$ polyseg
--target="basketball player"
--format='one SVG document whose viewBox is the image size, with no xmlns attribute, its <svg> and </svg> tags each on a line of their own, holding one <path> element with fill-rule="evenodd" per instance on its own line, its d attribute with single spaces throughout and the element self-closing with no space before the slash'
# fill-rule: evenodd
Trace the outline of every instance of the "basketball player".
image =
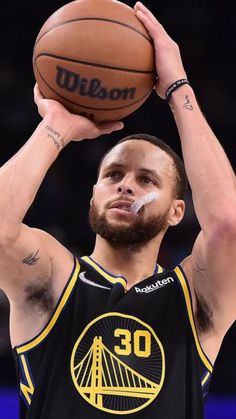
<svg viewBox="0 0 236 419">
<path fill-rule="evenodd" d="M 137 418 L 182 419 L 203 419 L 203 399 L 207 392 L 214 364 L 224 336 L 236 317 L 236 186 L 234 173 L 224 152 L 200 111 L 193 90 L 187 82 L 178 47 L 147 8 L 138 2 L 134 11 L 152 36 L 156 52 L 157 81 L 156 90 L 161 99 L 167 96 L 179 132 L 187 174 L 192 190 L 195 209 L 201 228 L 190 255 L 172 270 L 167 270 L 156 264 L 160 245 L 167 229 L 178 224 L 183 218 L 185 181 L 184 171 L 178 158 L 168 146 L 153 137 L 134 135 L 114 147 L 103 159 L 91 201 L 90 218 L 91 226 L 97 234 L 93 253 L 78 260 L 66 249 L 46 232 L 24 225 L 22 221 L 47 171 L 62 149 L 73 140 L 92 138 L 123 128 L 120 122 L 97 125 L 83 117 L 70 114 L 63 106 L 55 101 L 44 99 L 36 86 L 35 99 L 39 112 L 43 119 L 27 143 L 0 171 L 1 196 L 0 209 L 0 276 L 1 286 L 8 296 L 11 308 L 10 321 L 11 340 L 17 365 L 21 403 L 21 418 L 39 419 L 112 418 L 122 414 Z"/>
</svg>

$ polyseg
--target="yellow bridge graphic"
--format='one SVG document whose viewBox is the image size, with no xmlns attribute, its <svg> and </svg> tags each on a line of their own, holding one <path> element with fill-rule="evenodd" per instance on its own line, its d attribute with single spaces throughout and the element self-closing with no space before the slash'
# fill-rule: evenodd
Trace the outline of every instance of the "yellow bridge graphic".
<svg viewBox="0 0 236 419">
<path fill-rule="evenodd" d="M 128 366 L 117 357 L 103 344 L 101 336 L 94 338 L 93 343 L 85 356 L 74 368 L 74 375 L 78 384 L 80 393 L 89 399 L 90 403 L 99 408 L 103 407 L 103 396 L 106 395 L 134 397 L 150 400 L 155 398 L 160 389 L 160 385 L 146 378 Z"/>
</svg>

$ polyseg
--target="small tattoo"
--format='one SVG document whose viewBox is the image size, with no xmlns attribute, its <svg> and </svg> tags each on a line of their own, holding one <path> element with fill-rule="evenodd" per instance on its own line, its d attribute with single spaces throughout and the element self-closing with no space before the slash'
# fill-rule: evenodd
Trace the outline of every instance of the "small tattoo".
<svg viewBox="0 0 236 419">
<path fill-rule="evenodd" d="M 183 108 L 184 108 L 191 111 L 193 110 L 193 107 L 190 102 L 188 95 L 186 95 L 185 98 L 186 102 L 184 103 Z"/>
<path fill-rule="evenodd" d="M 61 138 L 61 134 L 48 125 L 46 125 L 46 130 L 49 131 L 47 135 L 47 139 L 48 137 L 51 141 L 52 140 L 58 151 L 65 146 L 64 139 L 65 138 Z"/>
<path fill-rule="evenodd" d="M 46 129 L 50 132 L 56 137 L 60 138 L 60 133 L 59 132 L 55 130 L 51 127 L 48 125 L 47 124 Z"/>
<path fill-rule="evenodd" d="M 65 146 L 64 138 L 61 138 L 60 141 L 62 148 L 66 147 Z"/>
<path fill-rule="evenodd" d="M 31 266 L 36 264 L 37 262 L 40 258 L 40 255 L 38 258 L 37 256 L 39 252 L 39 248 L 35 254 L 33 253 L 29 254 L 27 257 L 22 260 L 23 263 Z"/>
<path fill-rule="evenodd" d="M 206 271 L 206 268 L 200 267 L 201 266 L 197 263 L 199 262 L 196 262 L 196 266 L 195 271 L 201 275 L 201 276 L 205 278 L 207 276 L 203 273 Z"/>
<path fill-rule="evenodd" d="M 46 136 L 53 141 L 58 151 L 60 149 L 60 145 L 58 141 L 57 141 L 53 135 L 49 134 Z"/>
</svg>

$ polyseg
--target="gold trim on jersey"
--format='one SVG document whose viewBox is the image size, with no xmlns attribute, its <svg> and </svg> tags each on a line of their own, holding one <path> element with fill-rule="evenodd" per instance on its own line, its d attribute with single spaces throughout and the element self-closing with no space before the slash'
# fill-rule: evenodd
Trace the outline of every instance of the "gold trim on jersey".
<svg viewBox="0 0 236 419">
<path fill-rule="evenodd" d="M 58 304 L 49 322 L 43 330 L 41 331 L 39 335 L 38 335 L 29 342 L 22 345 L 16 347 L 16 351 L 19 355 L 25 352 L 34 348 L 46 338 L 54 326 L 59 316 L 66 304 L 72 292 L 78 276 L 78 274 L 80 270 L 80 265 L 77 259 L 76 258 L 75 265 L 72 272 L 72 276 L 63 292 Z"/>
<path fill-rule="evenodd" d="M 158 263 L 157 265 L 158 269 L 157 273 L 159 274 L 164 272 L 164 270 Z"/>
<path fill-rule="evenodd" d="M 27 364 L 26 359 L 24 355 L 21 355 L 20 357 L 21 363 L 25 377 L 26 381 L 26 383 L 22 383 L 24 382 L 20 381 L 20 389 L 28 404 L 30 405 L 31 403 L 31 396 L 32 396 L 34 392 L 34 388 L 33 381 L 31 378 L 29 369 Z"/>
<path fill-rule="evenodd" d="M 190 294 L 189 291 L 186 281 L 186 280 L 180 268 L 177 266 L 174 270 L 177 276 L 182 287 L 185 300 L 187 308 L 189 318 L 197 350 L 200 357 L 202 361 L 206 367 L 209 371 L 211 374 L 213 371 L 213 367 L 212 365 L 204 353 L 199 341 L 199 340 L 195 324 Z"/>
<path fill-rule="evenodd" d="M 209 378 L 209 376 L 212 374 L 208 371 L 204 378 L 202 379 L 201 383 L 202 387 L 203 387 Z"/>
<path fill-rule="evenodd" d="M 121 284 L 125 289 L 127 284 L 127 283 L 126 279 L 121 276 L 114 276 L 107 272 L 93 260 L 89 257 L 88 256 L 84 256 L 80 258 L 83 260 L 91 266 L 100 274 L 111 283 L 113 284 L 117 283 L 121 283 Z M 157 264 L 157 273 L 159 274 L 163 272 L 164 270 L 161 266 Z"/>
<path fill-rule="evenodd" d="M 125 288 L 126 288 L 127 283 L 125 279 L 123 277 L 119 276 L 113 276 L 107 272 L 94 261 L 90 258 L 87 256 L 83 256 L 81 259 L 83 260 L 95 269 L 95 270 L 112 284 L 119 283 Z"/>
</svg>

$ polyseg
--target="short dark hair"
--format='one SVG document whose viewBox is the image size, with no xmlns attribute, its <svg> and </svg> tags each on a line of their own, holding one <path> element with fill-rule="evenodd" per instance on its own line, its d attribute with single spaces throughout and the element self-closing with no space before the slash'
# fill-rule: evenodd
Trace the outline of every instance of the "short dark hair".
<svg viewBox="0 0 236 419">
<path fill-rule="evenodd" d="M 98 170 L 98 175 L 100 172 L 101 166 L 105 158 L 117 145 L 130 140 L 143 140 L 148 142 L 158 147 L 164 151 L 171 158 L 173 162 L 176 174 L 175 183 L 173 190 L 174 195 L 176 199 L 184 199 L 187 189 L 188 185 L 188 181 L 185 169 L 183 162 L 176 152 L 168 145 L 162 140 L 157 137 L 152 135 L 139 133 L 140 134 L 133 134 L 125 137 L 120 140 L 112 147 L 108 151 L 103 157 L 100 162 Z"/>
</svg>

